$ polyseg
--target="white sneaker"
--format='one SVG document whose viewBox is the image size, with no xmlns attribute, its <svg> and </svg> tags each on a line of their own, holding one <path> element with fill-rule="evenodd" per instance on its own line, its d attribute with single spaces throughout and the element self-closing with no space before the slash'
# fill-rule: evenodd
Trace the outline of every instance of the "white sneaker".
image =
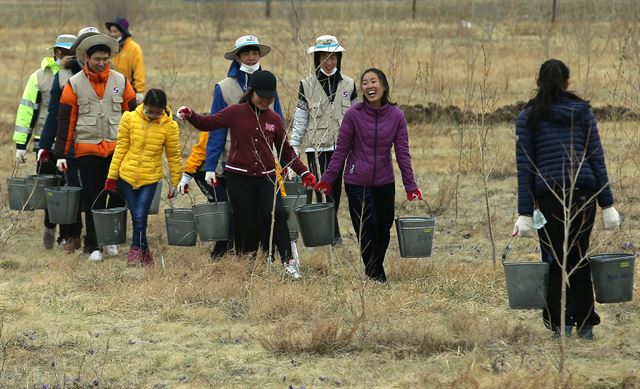
<svg viewBox="0 0 640 389">
<path fill-rule="evenodd" d="M 102 252 L 101 254 L 100 250 L 94 250 L 90 255 L 88 259 L 91 261 L 102 261 L 103 259 Z"/>
<path fill-rule="evenodd" d="M 118 254 L 118 249 L 117 245 L 104 245 L 103 248 L 106 254 L 110 256 L 117 256 Z"/>
<path fill-rule="evenodd" d="M 284 266 L 284 273 L 290 277 L 294 279 L 298 279 L 301 278 L 301 275 L 298 268 L 296 261 L 292 259 L 288 261 L 290 262 L 285 263 Z"/>
</svg>

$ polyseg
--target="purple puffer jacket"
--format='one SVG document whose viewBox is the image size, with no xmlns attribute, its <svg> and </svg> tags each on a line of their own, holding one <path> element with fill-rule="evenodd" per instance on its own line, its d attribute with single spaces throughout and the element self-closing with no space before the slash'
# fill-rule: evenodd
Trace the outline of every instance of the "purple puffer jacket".
<svg viewBox="0 0 640 389">
<path fill-rule="evenodd" d="M 395 182 L 392 162 L 391 147 L 395 147 L 396 158 L 402 175 L 403 183 L 407 192 L 419 189 L 413 175 L 409 150 L 407 124 L 403 113 L 396 105 L 386 104 L 377 110 L 367 103 L 358 103 L 350 108 L 345 114 L 339 133 L 335 149 L 328 168 L 322 177 L 322 181 L 332 185 L 340 170 L 344 169 L 344 181 L 348 184 L 367 186 L 381 186 Z"/>
</svg>

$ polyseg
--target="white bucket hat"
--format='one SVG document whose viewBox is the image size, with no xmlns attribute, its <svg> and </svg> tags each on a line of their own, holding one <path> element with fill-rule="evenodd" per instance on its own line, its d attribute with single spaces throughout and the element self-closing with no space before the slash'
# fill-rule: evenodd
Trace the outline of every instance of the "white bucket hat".
<svg viewBox="0 0 640 389">
<path fill-rule="evenodd" d="M 61 48 L 69 50 L 75 41 L 76 40 L 76 36 L 71 34 L 62 34 L 57 36 L 55 43 L 50 47 L 47 49 Z"/>
<path fill-rule="evenodd" d="M 84 61 L 84 56 L 87 50 L 91 47 L 98 45 L 104 45 L 110 48 L 111 53 L 111 57 L 118 53 L 119 49 L 119 45 L 118 41 L 102 33 L 90 36 L 85 39 L 77 46 L 76 51 L 76 56 Z"/>
<path fill-rule="evenodd" d="M 333 53 L 346 51 L 345 47 L 342 47 L 336 37 L 331 35 L 323 35 L 316 38 L 316 44 L 308 48 L 308 55 L 317 52 L 328 52 Z"/>
<path fill-rule="evenodd" d="M 260 44 L 257 37 L 252 35 L 246 35 L 238 38 L 235 42 L 234 49 L 225 53 L 224 57 L 228 60 L 232 60 L 236 59 L 236 55 L 238 51 L 244 47 L 249 46 L 255 46 L 259 49 L 260 57 L 264 57 L 271 51 L 271 47 L 267 45 Z"/>
</svg>

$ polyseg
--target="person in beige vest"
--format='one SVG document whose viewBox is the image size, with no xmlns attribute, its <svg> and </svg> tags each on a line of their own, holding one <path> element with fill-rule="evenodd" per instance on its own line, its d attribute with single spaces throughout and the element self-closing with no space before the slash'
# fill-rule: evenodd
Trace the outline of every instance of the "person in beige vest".
<svg viewBox="0 0 640 389">
<path fill-rule="evenodd" d="M 77 37 L 70 34 L 62 34 L 57 37 L 53 46 L 48 48 L 53 51 L 53 57 L 44 57 L 40 67 L 31 74 L 25 87 L 17 112 L 13 139 L 16 146 L 16 162 L 21 165 L 27 161 L 27 144 L 32 141 L 33 152 L 39 152 L 39 140 L 48 110 L 50 92 L 53 82 L 54 76 L 58 73 L 62 59 L 69 54 L 69 49 Z M 52 249 L 55 243 L 56 225 L 50 223 L 48 213 L 45 209 L 44 216 L 44 222 L 45 228 L 43 236 L 43 244 L 46 249 Z M 36 174 L 56 174 L 55 164 L 47 163 L 36 163 Z"/>
<path fill-rule="evenodd" d="M 58 169 L 62 171 L 67 171 L 67 158 L 73 146 L 77 160 L 83 187 L 83 197 L 86 225 L 86 235 L 85 244 L 91 253 L 88 259 L 101 262 L 102 256 L 91 212 L 92 208 L 102 209 L 125 205 L 119 196 L 110 196 L 107 205 L 106 194 L 102 190 L 116 145 L 118 127 L 123 111 L 134 110 L 136 106 L 135 93 L 129 81 L 121 74 L 110 69 L 110 57 L 118 51 L 118 41 L 103 34 L 98 34 L 85 39 L 77 46 L 76 56 L 83 59 L 84 65 L 83 70 L 71 77 L 62 92 L 58 115 L 58 130 L 54 148 Z M 116 245 L 104 245 L 104 251 L 111 256 L 119 254 Z"/>
<path fill-rule="evenodd" d="M 301 81 L 290 143 L 299 156 L 302 146 L 307 156 L 309 167 L 313 174 L 320 178 L 329 165 L 334 151 L 338 133 L 344 114 L 357 101 L 357 93 L 353 79 L 341 73 L 341 66 L 342 54 L 345 50 L 335 36 L 323 35 L 316 38 L 316 44 L 308 49 L 308 53 L 313 55 L 315 70 Z M 328 200 L 334 203 L 334 209 L 336 213 L 334 246 L 342 244 L 337 215 L 342 191 L 342 172 L 334 181 Z M 321 195 L 317 193 L 317 201 L 321 202 Z"/>
</svg>

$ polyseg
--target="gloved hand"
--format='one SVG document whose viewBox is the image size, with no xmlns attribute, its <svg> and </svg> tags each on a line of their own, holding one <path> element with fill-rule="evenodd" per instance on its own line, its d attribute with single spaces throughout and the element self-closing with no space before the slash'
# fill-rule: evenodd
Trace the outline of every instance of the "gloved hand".
<svg viewBox="0 0 640 389">
<path fill-rule="evenodd" d="M 602 209 L 602 219 L 605 230 L 618 230 L 620 227 L 620 216 L 617 210 L 613 206 L 606 208 Z"/>
<path fill-rule="evenodd" d="M 181 119 L 186 120 L 190 118 L 192 114 L 192 110 L 189 108 L 185 106 L 181 106 L 178 110 L 176 116 Z"/>
<path fill-rule="evenodd" d="M 104 189 L 105 190 L 112 193 L 118 192 L 117 191 L 117 180 L 116 180 L 108 178 L 105 180 Z"/>
<path fill-rule="evenodd" d="M 167 197 L 168 199 L 172 199 L 176 197 L 177 191 L 177 189 L 173 187 L 171 187 L 168 192 Z"/>
<path fill-rule="evenodd" d="M 26 162 L 26 158 L 27 150 L 25 150 L 17 149 L 15 159 L 17 163 L 24 163 Z"/>
<path fill-rule="evenodd" d="M 58 159 L 56 163 L 56 165 L 59 171 L 62 172 L 66 172 L 68 169 L 67 163 L 66 159 L 62 158 L 64 159 Z"/>
<path fill-rule="evenodd" d="M 313 191 L 320 192 L 326 194 L 330 194 L 331 190 L 331 185 L 321 180 L 321 181 L 317 183 L 313 189 L 315 190 Z"/>
<path fill-rule="evenodd" d="M 411 191 L 407 192 L 407 200 L 410 201 L 419 200 L 423 200 L 423 196 L 421 190 L 419 189 L 418 189 Z"/>
<path fill-rule="evenodd" d="M 302 175 L 302 183 L 304 187 L 308 188 L 313 189 L 317 183 L 316 177 L 315 177 L 312 173 L 308 172 Z"/>
<path fill-rule="evenodd" d="M 185 194 L 188 193 L 189 185 L 192 178 L 192 176 L 187 173 L 182 173 L 182 177 L 180 182 L 177 187 L 177 191 L 181 194 Z"/>
<path fill-rule="evenodd" d="M 144 97 L 145 96 L 144 93 L 136 93 L 135 95 L 136 99 L 136 103 L 139 105 L 143 103 Z"/>
<path fill-rule="evenodd" d="M 533 224 L 533 218 L 530 216 L 524 216 L 520 215 L 517 219 L 511 236 L 526 237 L 533 237 L 536 230 Z"/>
<path fill-rule="evenodd" d="M 45 149 L 39 149 L 37 155 L 37 161 L 42 163 L 43 162 L 49 161 L 51 157 L 51 154 L 49 150 Z"/>
<path fill-rule="evenodd" d="M 205 181 L 211 186 L 215 188 L 218 184 L 218 181 L 217 181 L 215 172 L 211 172 L 207 171 L 205 175 Z"/>
</svg>

